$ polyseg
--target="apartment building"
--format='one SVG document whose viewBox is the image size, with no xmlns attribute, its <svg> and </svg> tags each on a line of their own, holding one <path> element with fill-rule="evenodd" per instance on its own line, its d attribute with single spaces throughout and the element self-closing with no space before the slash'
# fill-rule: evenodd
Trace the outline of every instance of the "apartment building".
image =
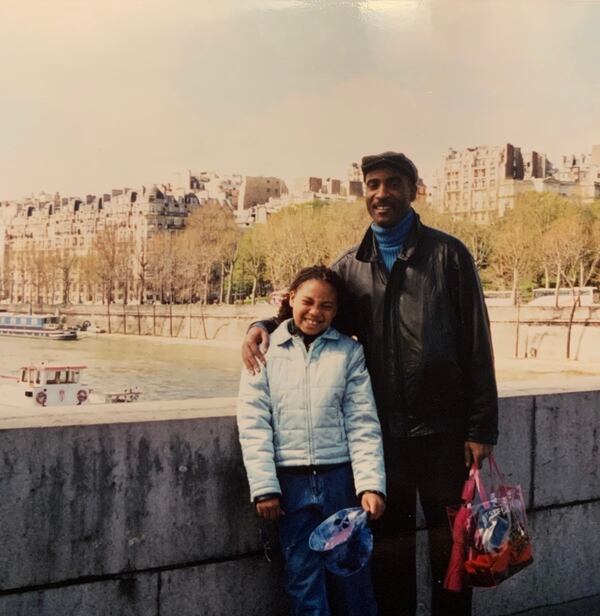
<svg viewBox="0 0 600 616">
<path fill-rule="evenodd" d="M 519 195 L 528 192 L 547 192 L 578 199 L 583 203 L 600 198 L 600 145 L 594 145 L 590 154 L 572 155 L 563 155 L 555 167 L 544 154 L 535 151 L 525 152 L 509 143 L 499 146 L 480 146 L 459 151 L 450 150 L 443 159 L 441 176 L 432 190 L 432 203 L 437 209 L 456 217 L 468 218 L 477 222 L 488 222 L 492 217 L 500 216 L 513 207 Z"/>
<path fill-rule="evenodd" d="M 192 192 L 203 202 L 217 202 L 223 205 L 227 205 L 234 212 L 238 207 L 240 192 L 244 183 L 244 177 L 239 174 L 222 174 L 211 171 L 193 171 L 189 170 L 187 190 Z"/>
<path fill-rule="evenodd" d="M 252 176 L 244 176 L 239 191 L 237 206 L 237 211 L 247 210 L 256 206 L 266 204 L 272 199 L 279 199 L 282 195 L 287 193 L 287 187 L 285 183 L 282 179 L 276 177 Z"/>
<path fill-rule="evenodd" d="M 347 195 L 359 198 L 363 197 L 364 193 L 363 186 L 363 177 L 361 168 L 359 162 L 353 162 L 348 170 L 348 178 L 345 187 L 343 187 Z"/>
<path fill-rule="evenodd" d="M 325 193 L 331 195 L 338 195 L 338 196 L 342 194 L 342 189 L 341 180 L 333 178 L 326 178 L 322 190 Z"/>
<path fill-rule="evenodd" d="M 500 146 L 479 146 L 459 151 L 450 149 L 443 159 L 442 172 L 435 191 L 436 197 L 434 205 L 441 211 L 457 217 L 468 218 L 478 222 L 487 222 L 494 216 L 502 216 L 507 209 L 514 206 L 515 198 L 520 192 L 533 189 L 532 179 L 546 177 L 550 169 L 550 165 L 545 155 L 537 152 L 522 152 L 520 148 L 508 143 Z"/>
<path fill-rule="evenodd" d="M 577 198 L 584 202 L 600 198 L 600 145 L 592 145 L 591 153 L 575 155 L 564 155 L 559 158 L 559 163 L 552 173 L 552 182 L 549 189 L 563 195 Z"/>
<path fill-rule="evenodd" d="M 323 186 L 323 179 L 319 177 L 305 176 L 307 177 L 300 177 L 295 179 L 294 184 L 294 194 L 313 193 L 318 193 L 322 192 Z"/>
<path fill-rule="evenodd" d="M 150 239 L 158 232 L 183 230 L 187 216 L 201 204 L 199 198 L 193 192 L 172 195 L 168 185 L 155 185 L 149 188 L 142 187 L 138 190 L 127 188 L 114 190 L 101 196 L 89 195 L 82 199 L 43 194 L 20 202 L 0 203 L 0 268 L 2 275 L 1 299 L 12 302 L 39 303 L 43 300 L 61 304 L 65 299 L 76 303 L 102 301 L 101 289 L 85 280 L 79 269 L 66 270 L 70 257 L 83 257 L 91 252 L 95 239 L 102 230 L 110 227 L 116 241 L 126 242 L 133 255 L 130 288 L 121 289 L 121 298 L 125 293 L 132 297 L 140 292 L 134 288 L 139 267 Z M 48 264 L 52 259 L 68 278 L 68 283 L 56 274 L 56 266 L 52 279 L 48 280 Z M 40 297 L 40 277 L 44 277 L 44 297 Z M 67 298 L 65 295 L 65 284 L 68 284 Z"/>
</svg>

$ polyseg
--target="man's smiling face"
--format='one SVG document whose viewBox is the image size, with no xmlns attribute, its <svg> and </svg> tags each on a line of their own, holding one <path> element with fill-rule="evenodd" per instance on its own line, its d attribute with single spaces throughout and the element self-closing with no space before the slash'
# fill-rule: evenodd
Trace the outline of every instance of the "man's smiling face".
<svg viewBox="0 0 600 616">
<path fill-rule="evenodd" d="M 408 178 L 393 167 L 381 167 L 367 172 L 365 177 L 366 191 L 365 198 L 368 211 L 374 223 L 381 227 L 388 228 L 397 225 L 408 213 L 411 202 L 416 198 L 416 186 L 412 185 Z"/>
</svg>

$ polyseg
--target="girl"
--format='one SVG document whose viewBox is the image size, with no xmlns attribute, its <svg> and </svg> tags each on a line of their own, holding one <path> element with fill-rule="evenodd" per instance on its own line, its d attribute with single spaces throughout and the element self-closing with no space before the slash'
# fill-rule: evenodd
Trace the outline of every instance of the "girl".
<svg viewBox="0 0 600 616">
<path fill-rule="evenodd" d="M 343 297 L 343 283 L 336 273 L 321 265 L 301 270 L 291 285 L 288 299 L 283 302 L 278 316 L 280 325 L 272 335 L 265 368 L 254 376 L 242 372 L 237 413 L 240 439 L 251 495 L 259 516 L 269 520 L 278 520 L 285 570 L 285 588 L 291 599 L 295 616 L 314 615 L 374 616 L 377 612 L 368 567 L 349 577 L 326 576 L 321 554 L 309 550 L 308 539 L 313 529 L 337 510 L 359 504 L 376 520 L 384 511 L 385 479 L 381 433 L 362 347 L 358 342 L 339 333 L 331 324 Z"/>
</svg>

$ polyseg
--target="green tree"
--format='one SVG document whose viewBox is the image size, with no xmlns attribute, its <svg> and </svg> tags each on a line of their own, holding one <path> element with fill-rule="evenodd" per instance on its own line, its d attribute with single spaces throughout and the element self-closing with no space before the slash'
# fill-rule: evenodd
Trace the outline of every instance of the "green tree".
<svg viewBox="0 0 600 616">
<path fill-rule="evenodd" d="M 266 247 L 266 225 L 262 224 L 255 224 L 252 228 L 248 229 L 242 236 L 239 243 L 239 258 L 236 264 L 236 272 L 240 279 L 242 289 L 246 281 L 246 276 L 250 277 L 251 285 L 251 290 L 250 295 L 252 305 L 256 300 L 257 285 L 265 280 L 267 252 Z"/>
<path fill-rule="evenodd" d="M 505 288 L 510 288 L 513 304 L 517 304 L 517 293 L 521 281 L 531 274 L 535 259 L 534 250 L 528 216 L 519 208 L 515 207 L 507 212 L 503 219 L 498 221 L 493 230 L 490 266 L 496 276 L 496 280 Z"/>
<path fill-rule="evenodd" d="M 216 267 L 218 271 L 219 297 L 222 298 L 223 277 L 229 275 L 237 255 L 237 243 L 239 236 L 231 211 L 227 207 L 210 203 L 200 207 L 190 216 L 186 229 L 183 234 L 186 253 L 191 262 L 191 267 L 187 270 L 194 275 L 199 285 L 195 285 L 200 291 L 203 303 L 207 303 L 211 286 L 211 276 Z"/>
</svg>

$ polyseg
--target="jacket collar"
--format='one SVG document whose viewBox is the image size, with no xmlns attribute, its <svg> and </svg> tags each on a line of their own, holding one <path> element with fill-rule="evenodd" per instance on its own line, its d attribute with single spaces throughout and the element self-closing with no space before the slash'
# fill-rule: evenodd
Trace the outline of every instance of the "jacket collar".
<svg viewBox="0 0 600 616">
<path fill-rule="evenodd" d="M 271 335 L 271 344 L 282 346 L 292 339 L 293 335 L 289 331 L 288 324 L 291 319 L 284 320 Z M 334 340 L 339 339 L 340 333 L 334 328 L 330 326 L 324 333 L 319 336 L 315 342 L 319 339 L 329 339 Z"/>
<path fill-rule="evenodd" d="M 365 262 L 376 262 L 379 258 L 375 236 L 371 228 L 369 227 L 358 248 L 356 255 L 357 260 Z M 412 255 L 416 249 L 423 225 L 417 212 L 414 212 L 414 220 L 398 259 L 404 260 L 408 260 Z"/>
</svg>

